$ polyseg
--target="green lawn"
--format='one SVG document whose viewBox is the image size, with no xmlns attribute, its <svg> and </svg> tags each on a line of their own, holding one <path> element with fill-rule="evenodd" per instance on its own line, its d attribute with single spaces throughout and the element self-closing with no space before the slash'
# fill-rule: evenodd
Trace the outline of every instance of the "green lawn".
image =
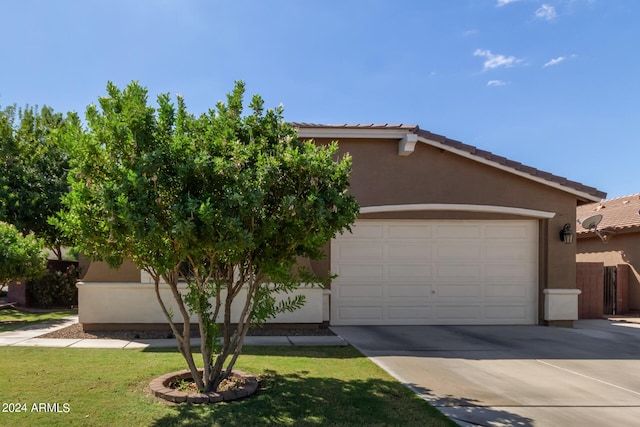
<svg viewBox="0 0 640 427">
<path fill-rule="evenodd" d="M 181 356 L 175 351 L 158 351 L 0 347 L 0 425 L 23 426 L 45 425 L 52 426 L 257 426 L 271 425 L 302 426 L 387 426 L 451 426 L 455 425 L 351 347 L 248 347 L 238 361 L 237 368 L 261 376 L 261 387 L 256 395 L 241 401 L 212 405 L 167 404 L 150 396 L 147 385 L 152 379 L 165 373 L 185 368 Z M 1 412 L 10 404 L 26 404 L 26 412 L 14 413 Z M 59 412 L 35 412 L 36 408 L 48 403 L 50 411 L 57 403 Z"/>
<path fill-rule="evenodd" d="M 60 319 L 64 317 L 77 314 L 77 310 L 63 310 L 35 312 L 27 311 L 21 311 L 13 309 L 2 309 L 0 312 L 0 333 L 17 329 L 28 325 L 56 320 Z"/>
</svg>

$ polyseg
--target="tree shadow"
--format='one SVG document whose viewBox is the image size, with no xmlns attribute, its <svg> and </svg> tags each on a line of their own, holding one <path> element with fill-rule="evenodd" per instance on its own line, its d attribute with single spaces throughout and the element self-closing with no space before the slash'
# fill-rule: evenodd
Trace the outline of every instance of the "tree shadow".
<svg viewBox="0 0 640 427">
<path fill-rule="evenodd" d="M 476 360 L 530 360 L 545 359 L 568 360 L 637 360 L 640 353 L 640 328 L 621 327 L 612 321 L 599 320 L 577 320 L 572 328 L 550 327 L 534 325 L 400 326 L 334 327 L 334 332 L 369 356 L 392 356 L 431 357 Z"/>
<path fill-rule="evenodd" d="M 205 405 L 179 404 L 175 406 L 171 414 L 165 416 L 155 422 L 153 426 L 262 426 L 266 425 L 331 426 L 377 425 L 382 426 L 455 426 L 454 423 L 402 385 L 396 382 L 378 379 L 349 379 L 308 377 L 308 372 L 302 371 L 284 376 L 272 371 L 268 371 L 261 379 L 259 390 L 255 395 L 244 400 L 221 404 Z"/>
<path fill-rule="evenodd" d="M 492 425 L 508 427 L 531 427 L 535 425 L 533 419 L 503 410 L 496 409 L 488 406 L 479 404 L 480 400 L 449 395 L 441 396 L 434 395 L 432 391 L 416 384 L 407 384 L 407 386 L 432 405 L 453 420 L 468 423 L 472 425 Z"/>
<path fill-rule="evenodd" d="M 58 326 L 68 322 L 68 319 L 62 319 L 64 318 L 57 319 L 35 320 L 21 320 L 19 315 L 17 319 L 13 320 L 0 321 L 0 332 L 8 332 L 18 330 L 18 329 L 23 331 L 38 330 L 45 328 Z"/>
<path fill-rule="evenodd" d="M 242 355 L 255 356 L 301 357 L 328 358 L 350 359 L 355 358 L 365 358 L 367 357 L 351 346 L 274 346 L 268 345 L 260 346 L 255 345 L 243 347 L 240 359 L 242 359 Z M 177 342 L 174 347 L 147 347 L 141 350 L 148 353 L 178 353 Z M 200 347 L 192 346 L 193 353 L 199 353 Z"/>
</svg>

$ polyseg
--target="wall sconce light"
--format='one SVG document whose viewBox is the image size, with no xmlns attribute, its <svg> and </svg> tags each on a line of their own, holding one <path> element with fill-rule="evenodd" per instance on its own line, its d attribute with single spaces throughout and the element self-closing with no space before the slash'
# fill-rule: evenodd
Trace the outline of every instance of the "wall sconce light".
<svg viewBox="0 0 640 427">
<path fill-rule="evenodd" d="M 566 244 L 572 244 L 573 242 L 574 237 L 573 232 L 569 223 L 566 223 L 561 230 L 559 234 L 560 238 L 560 240 L 564 242 Z"/>
</svg>

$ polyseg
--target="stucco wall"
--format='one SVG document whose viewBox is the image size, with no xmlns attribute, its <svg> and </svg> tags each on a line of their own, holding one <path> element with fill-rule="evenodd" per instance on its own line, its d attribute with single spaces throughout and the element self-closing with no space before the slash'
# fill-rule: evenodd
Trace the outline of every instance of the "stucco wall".
<svg viewBox="0 0 640 427">
<path fill-rule="evenodd" d="M 119 269 L 110 268 L 105 262 L 100 262 L 81 259 L 82 273 L 81 280 L 86 283 L 97 282 L 125 282 L 140 283 L 141 279 L 140 271 L 133 262 L 129 260 L 125 260 Z"/>
<path fill-rule="evenodd" d="M 88 325 L 103 324 L 167 324 L 166 319 L 157 300 L 153 285 L 144 283 L 140 284 L 126 283 L 86 283 L 80 282 L 78 286 L 79 294 L 79 323 Z M 271 319 L 266 323 L 313 323 L 318 324 L 323 322 L 323 289 L 318 287 L 301 287 L 295 293 L 305 295 L 306 302 L 302 309 L 293 312 L 279 314 L 275 319 Z M 167 285 L 160 285 L 160 292 L 163 300 L 169 309 L 173 310 L 175 322 L 181 322 L 181 317 L 177 306 Z M 239 302 L 243 301 L 246 294 L 241 291 L 234 303 L 232 310 L 234 323 L 241 308 Z M 276 299 L 281 300 L 286 295 L 278 295 Z M 181 287 L 181 292 L 186 292 L 186 285 Z M 192 316 L 191 321 L 196 322 L 196 317 Z"/>
<path fill-rule="evenodd" d="M 638 311 L 640 308 L 640 233 L 631 233 L 627 234 L 615 234 L 609 237 L 608 243 L 604 243 L 599 237 L 582 238 L 578 239 L 577 246 L 577 256 L 576 258 L 578 262 L 604 262 L 605 266 L 614 266 L 620 264 L 626 264 L 630 266 L 629 285 L 629 309 Z"/>
</svg>

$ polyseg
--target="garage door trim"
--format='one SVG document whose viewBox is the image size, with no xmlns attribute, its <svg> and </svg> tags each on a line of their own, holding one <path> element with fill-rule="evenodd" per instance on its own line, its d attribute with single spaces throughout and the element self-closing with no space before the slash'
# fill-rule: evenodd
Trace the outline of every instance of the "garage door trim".
<svg viewBox="0 0 640 427">
<path fill-rule="evenodd" d="M 401 205 L 379 205 L 375 206 L 361 207 L 360 212 L 362 214 L 393 212 L 424 211 L 458 211 L 482 213 L 495 213 L 516 215 L 530 218 L 545 219 L 554 218 L 557 213 L 523 208 L 489 205 L 461 204 L 403 204 Z"/>
</svg>

